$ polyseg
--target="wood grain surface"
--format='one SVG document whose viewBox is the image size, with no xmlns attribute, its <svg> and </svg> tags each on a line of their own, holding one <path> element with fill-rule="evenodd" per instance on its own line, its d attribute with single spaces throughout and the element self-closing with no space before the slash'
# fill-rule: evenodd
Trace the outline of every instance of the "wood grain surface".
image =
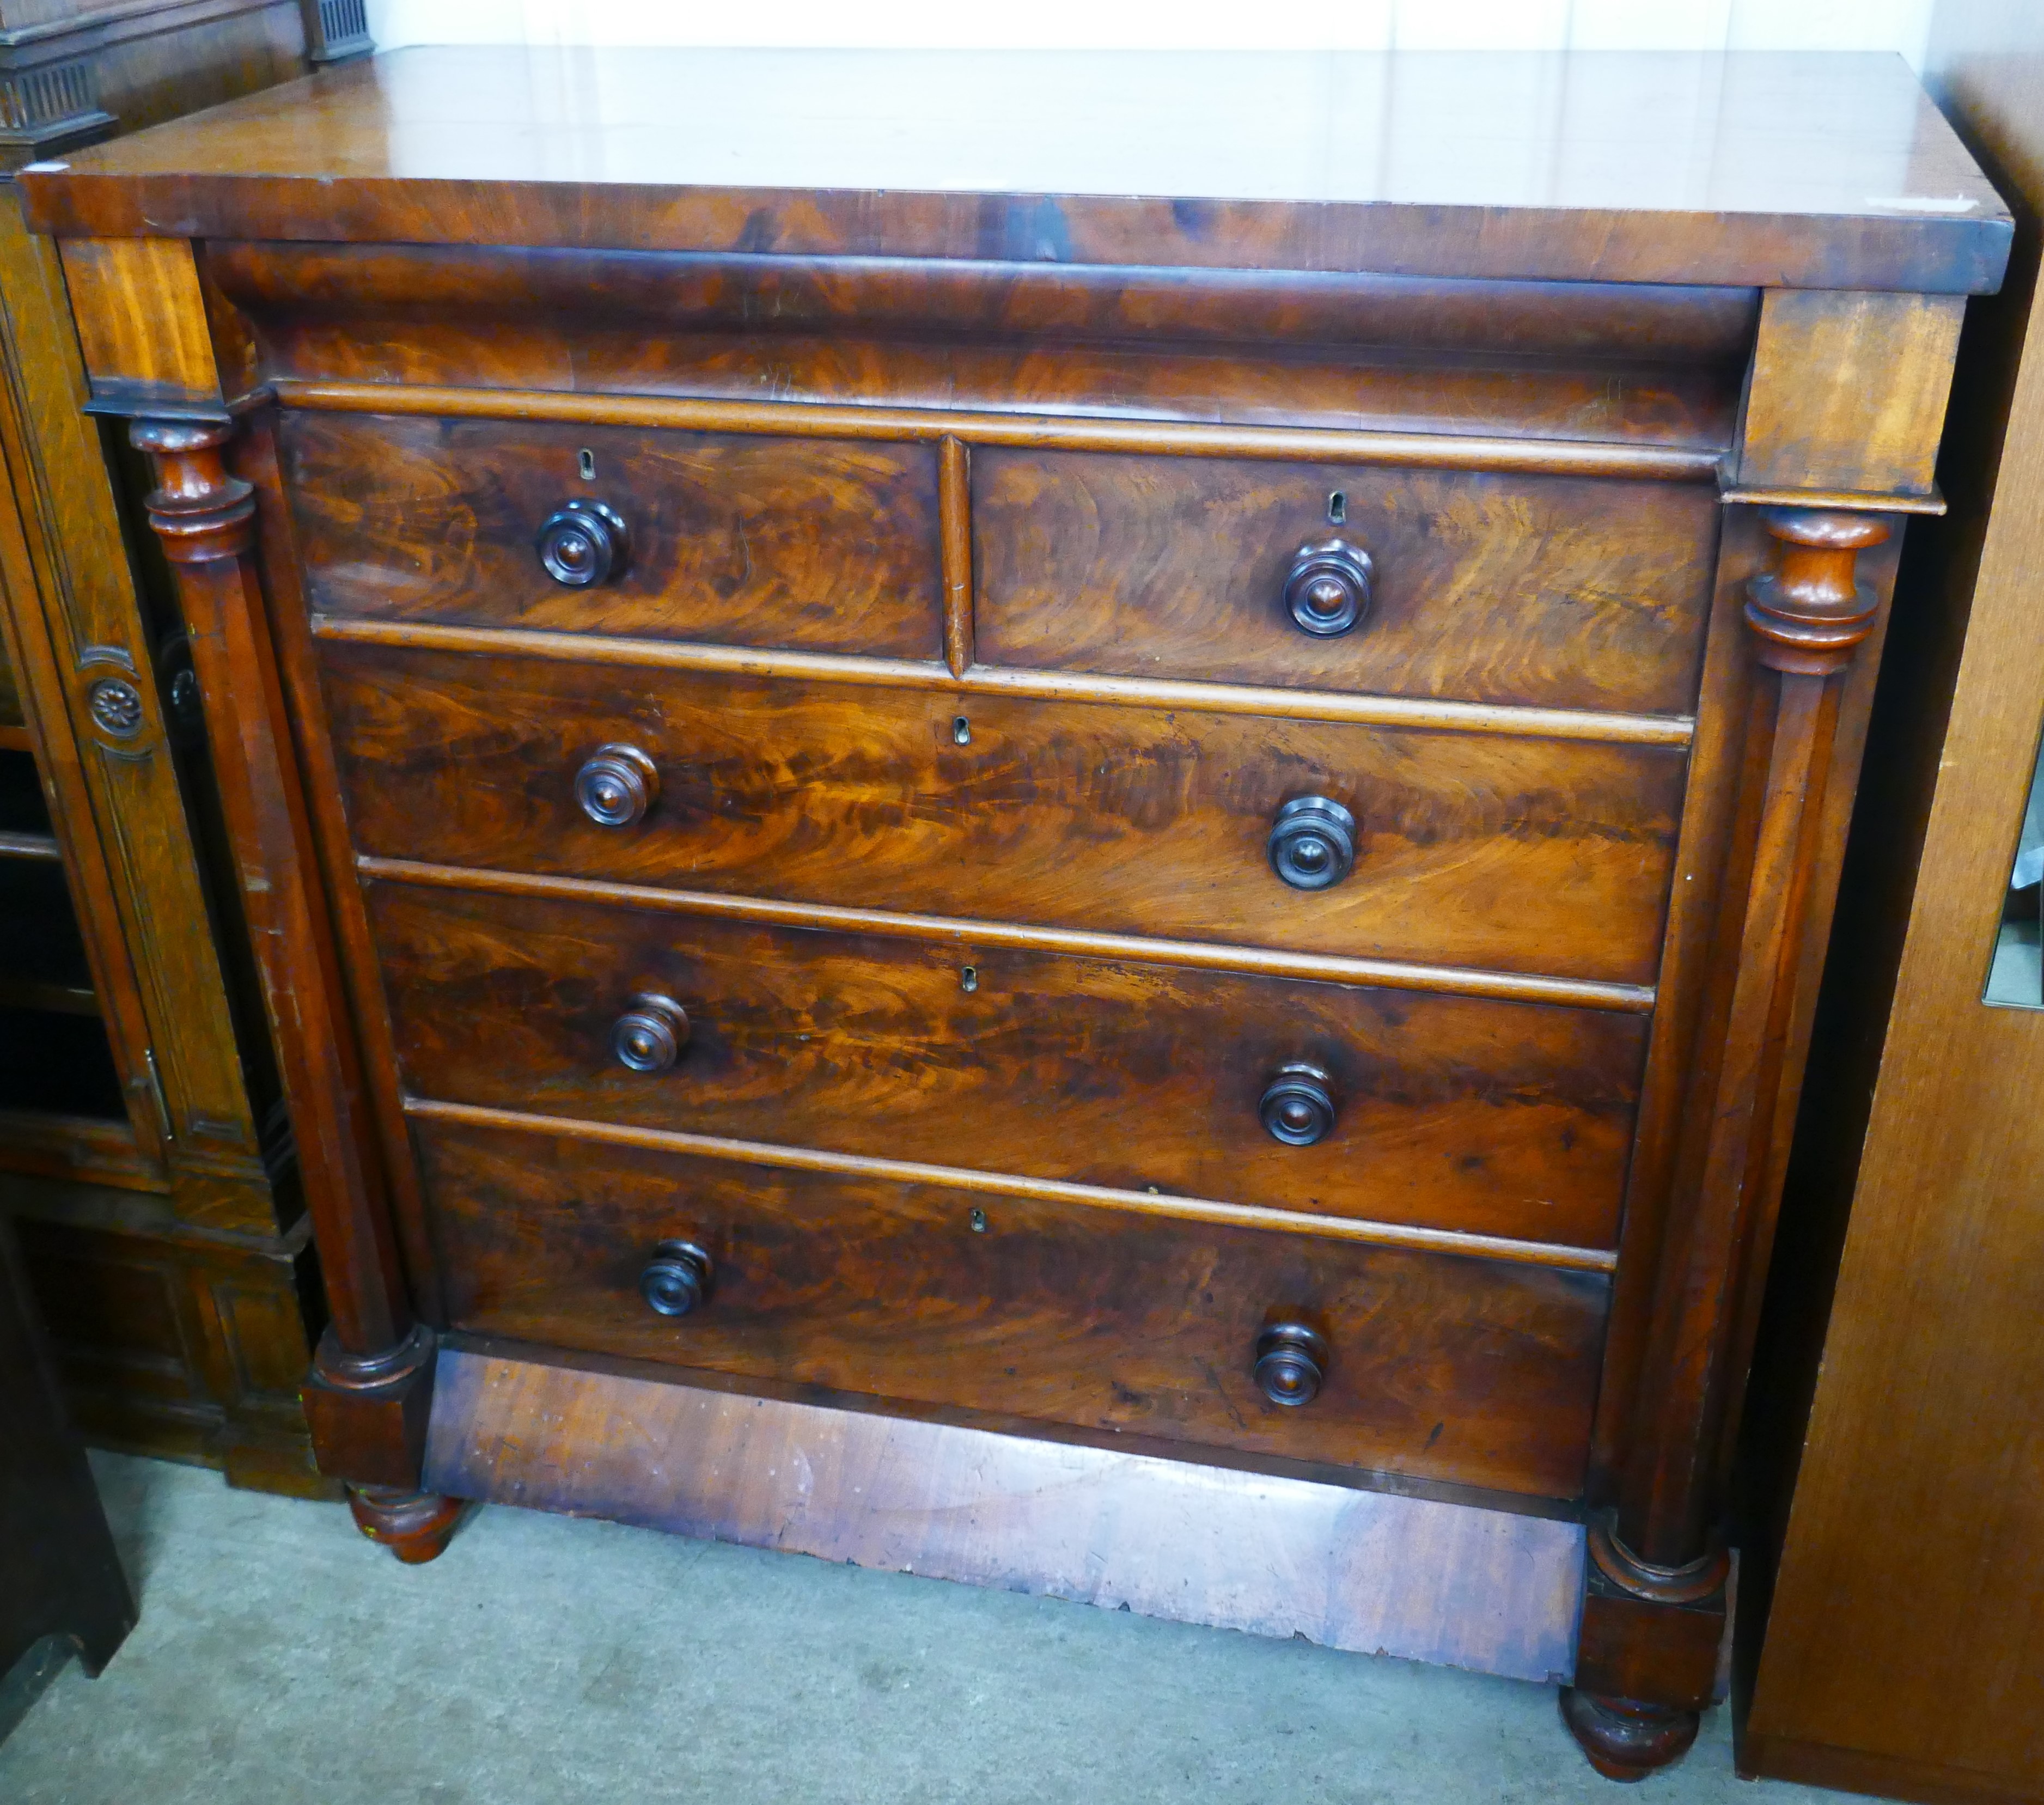
<svg viewBox="0 0 2044 1805">
<path fill-rule="evenodd" d="M 1937 457 L 1952 381 L 1952 366 L 1966 302 L 1959 296 L 1772 290 L 1765 298 L 1737 463 L 1739 481 L 1745 487 L 1927 496 L 1934 491 Z M 1883 373 L 1878 383 L 1869 383 L 1862 373 L 1874 368 Z"/>
<path fill-rule="evenodd" d="M 607 392 L 562 392 L 527 385 L 548 374 L 514 347 L 494 386 L 485 388 L 336 378 L 275 378 L 271 386 L 286 407 L 375 415 L 527 421 L 546 421 L 703 432 L 732 432 L 790 438 L 938 443 L 953 437 L 966 444 L 1281 460 L 1327 459 L 1371 465 L 1683 481 L 1716 480 L 1723 453 L 1704 445 L 1463 432 L 1420 431 L 1354 424 L 1300 425 L 1084 413 L 1082 397 L 1051 384 L 1048 394 L 1059 404 L 1017 409 L 893 405 L 880 398 L 851 404 Z"/>
<path fill-rule="evenodd" d="M 1613 1246 L 1647 1023 L 1643 1017 L 1163 968 L 964 944 L 943 947 L 377 882 L 369 893 L 404 1080 L 411 1093 L 449 1100 L 991 1169 L 1592 1246 Z M 1284 1145 L 1264 1131 L 1258 1104 L 1281 1067 L 1304 1062 L 1325 1072 L 1335 1106 L 1335 1128 L 1316 1146 Z M 613 1056 L 612 1027 L 640 992 L 668 995 L 688 1012 L 690 1038 L 673 1070 L 635 1073 Z"/>
<path fill-rule="evenodd" d="M 1562 1499 L 1579 1492 L 1608 1281 L 1590 1275 L 1074 1207 L 716 1161 L 423 1120 L 415 1124 L 447 1277 L 451 1326 L 548 1344 L 886 1398 L 1130 1431 L 1196 1450 L 1201 1444 Z M 1321 1327 L 1331 1350 L 1321 1395 L 1302 1408 L 1270 1404 L 1251 1377 L 1256 1336 L 1276 1314 L 1298 1314 Z M 679 1319 L 656 1316 L 639 1296 L 638 1275 L 659 1242 L 677 1236 L 700 1242 L 717 1261 L 716 1288 L 702 1309 Z"/>
<path fill-rule="evenodd" d="M 340 614 L 647 636 L 934 659 L 942 646 L 936 457 L 933 447 L 705 434 L 646 433 L 584 424 L 385 418 L 290 410 L 280 420 L 280 447 L 312 606 Z M 548 576 L 534 549 L 541 523 L 574 498 L 602 501 L 623 517 L 629 532 L 629 560 L 608 582 L 587 589 L 566 588 Z"/>
<path fill-rule="evenodd" d="M 978 698 L 966 705 L 850 684 L 800 684 L 418 653 L 328 641 L 320 649 L 340 772 L 359 847 L 372 854 L 833 902 L 886 901 L 905 908 L 1643 983 L 1655 969 L 1684 762 L 1673 749 L 1392 731 L 1144 709 Z M 1349 807 L 1360 823 L 1354 874 L 1319 893 L 1293 890 L 1272 873 L 1266 842 L 1280 805 L 1318 793 Z M 583 760 L 611 741 L 636 744 L 662 772 L 659 802 L 635 829 L 594 827 L 574 804 L 572 781 Z"/>
<path fill-rule="evenodd" d="M 2027 232 L 2008 293 L 1969 328 L 1944 470 L 1954 512 L 1905 573 L 1910 678 L 1881 696 L 1888 749 L 1854 831 L 1865 883 L 1841 904 L 1842 947 L 1858 954 L 1851 981 L 1827 984 L 1821 1052 L 1784 1211 L 1784 1258 L 1769 1309 L 1775 1369 L 1808 1366 L 1805 1388 L 1780 1399 L 1785 1530 L 1739 1755 L 1749 1772 L 1945 1805 L 2044 1799 L 2044 1363 L 2036 1327 L 2044 1312 L 2044 1223 L 2037 1181 L 2044 1139 L 2035 1100 L 2044 1081 L 2044 1011 L 1984 1003 L 2044 716 L 2044 623 L 2035 603 L 2044 529 L 2044 317 L 2035 232 Z M 1930 36 L 1931 81 L 2030 219 L 2044 198 L 2044 14 L 1997 0 L 1942 0 Z"/>
<path fill-rule="evenodd" d="M 1504 1511 L 776 1399 L 751 1396 L 503 1353 L 487 1346 L 442 1350 L 426 1461 L 426 1483 L 450 1495 L 634 1523 L 690 1535 L 1027 1592 L 1343 1649 L 1452 1665 L 1539 1683 L 1568 1675 L 1581 1583 L 1582 1530 L 1575 1524 Z"/>
<path fill-rule="evenodd" d="M 66 286 L 75 298 L 74 313 L 87 374 L 94 383 L 148 394 L 159 402 L 218 405 L 220 386 L 191 247 L 176 240 L 68 238 L 60 244 Z"/>
<path fill-rule="evenodd" d="M 212 242 L 203 253 L 207 275 L 252 324 L 267 379 L 546 390 L 582 398 L 668 396 L 1016 413 L 1039 409 L 1146 418 L 1460 434 L 1477 418 L 1487 434 L 1723 450 L 1730 444 L 1759 297 L 1753 289 L 1598 283 L 1554 285 L 1253 270 L 1208 272 L 955 259 L 824 259 L 772 255 Z"/>
<path fill-rule="evenodd" d="M 1715 495 L 1704 486 L 1586 480 L 986 450 L 973 464 L 979 654 L 987 662 L 1564 707 L 1682 713 L 1693 708 L 1718 521 Z M 1347 634 L 1319 639 L 1300 630 L 1282 603 L 1286 577 L 1301 548 L 1339 537 L 1372 559 L 1370 610 Z"/>
<path fill-rule="evenodd" d="M 1473 54 L 748 52 L 461 46 L 413 48 L 329 71 L 305 86 L 240 102 L 23 177 L 33 224 L 56 233 L 966 258 L 1090 264 L 1380 271 L 1435 276 L 1983 291 L 1998 280 L 2011 238 L 2007 210 L 1899 59 L 1864 56 Z"/>
</svg>

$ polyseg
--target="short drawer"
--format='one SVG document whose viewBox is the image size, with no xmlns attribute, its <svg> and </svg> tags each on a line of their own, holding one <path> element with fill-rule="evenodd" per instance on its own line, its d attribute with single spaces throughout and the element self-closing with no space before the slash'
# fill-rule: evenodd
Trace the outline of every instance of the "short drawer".
<svg viewBox="0 0 2044 1805">
<path fill-rule="evenodd" d="M 1708 485 L 1211 459 L 981 450 L 973 455 L 978 655 L 991 664 L 1549 706 L 1678 713 L 1694 709 L 1717 536 L 1717 500 Z M 1304 553 L 1335 540 L 1366 558 L 1367 602 L 1353 627 L 1327 637 L 1302 629 L 1286 604 L 1287 587 Z M 1315 624 L 1339 624 L 1339 607 Z"/>
<path fill-rule="evenodd" d="M 451 1324 L 474 1332 L 1024 1423 L 1062 1423 L 1153 1440 L 1561 1498 L 1580 1494 L 1608 1296 L 1602 1276 L 828 1173 L 784 1169 L 443 1120 L 415 1123 Z M 1324 1338 L 1321 1387 L 1303 1407 L 1269 1402 L 1254 1375 L 1260 1335 L 1292 1322 Z M 680 1317 L 657 1315 L 641 1296 L 641 1277 L 663 1241 L 697 1246 L 714 1268 L 706 1300 Z"/>
<path fill-rule="evenodd" d="M 1635 983 L 1653 979 L 1685 769 L 1680 749 L 1207 714 L 412 651 L 329 640 L 323 648 L 326 691 L 358 846 L 378 855 L 841 904 Z M 1318 795 L 1348 812 L 1354 823 L 1352 872 L 1326 889 L 1300 889 L 1280 879 L 1270 853 L 1281 809 Z M 636 822 L 598 826 L 576 802 L 578 773 L 613 745 L 630 745 L 657 776 L 657 796 Z"/>
<path fill-rule="evenodd" d="M 935 456 L 930 447 L 524 423 L 298 413 L 284 417 L 282 446 L 310 602 L 317 612 L 387 619 L 621 635 L 936 660 L 943 643 Z M 537 542 L 545 523 L 571 502 L 601 502 L 623 527 L 607 572 L 584 587 L 556 581 L 543 566 Z"/>
<path fill-rule="evenodd" d="M 1297 1210 L 1603 1248 L 1614 1246 L 1647 1026 L 1641 1016 L 1107 962 L 1032 951 L 778 928 L 577 901 L 376 882 L 371 907 L 407 1092 L 450 1101 Z M 651 995 L 681 1008 L 670 1065 L 625 1064 L 613 1043 Z"/>
</svg>

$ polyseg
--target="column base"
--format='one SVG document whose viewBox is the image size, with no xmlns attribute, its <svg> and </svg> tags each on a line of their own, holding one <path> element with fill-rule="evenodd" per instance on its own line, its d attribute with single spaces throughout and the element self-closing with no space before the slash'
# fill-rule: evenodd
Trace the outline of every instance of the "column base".
<svg viewBox="0 0 2044 1805">
<path fill-rule="evenodd" d="M 367 1538 L 387 1548 L 399 1561 L 411 1565 L 423 1564 L 437 1557 L 447 1547 L 467 1507 L 464 1501 L 426 1492 L 378 1486 L 351 1485 L 348 1494 L 351 1509 L 358 1527 Z"/>
<path fill-rule="evenodd" d="M 1693 1744 L 1700 1727 L 1700 1712 L 1601 1696 L 1570 1687 L 1561 1690 L 1559 1704 L 1562 1720 L 1595 1769 L 1608 1779 L 1626 1783 L 1636 1782 L 1679 1760 Z"/>
</svg>

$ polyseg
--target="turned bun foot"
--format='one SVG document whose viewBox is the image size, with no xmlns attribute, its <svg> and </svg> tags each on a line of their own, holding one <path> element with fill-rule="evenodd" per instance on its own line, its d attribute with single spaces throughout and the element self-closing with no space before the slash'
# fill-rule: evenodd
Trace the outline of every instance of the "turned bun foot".
<svg viewBox="0 0 2044 1805">
<path fill-rule="evenodd" d="M 1606 1778 L 1623 1782 L 1635 1782 L 1678 1760 L 1691 1747 L 1699 1730 L 1700 1712 L 1600 1696 L 1570 1687 L 1562 1689 L 1559 1703 L 1562 1719 L 1593 1767 Z"/>
<path fill-rule="evenodd" d="M 450 1541 L 465 1507 L 463 1501 L 426 1492 L 375 1486 L 350 1486 L 349 1503 L 356 1524 L 364 1535 L 386 1548 L 402 1563 L 422 1564 L 439 1557 Z"/>
</svg>

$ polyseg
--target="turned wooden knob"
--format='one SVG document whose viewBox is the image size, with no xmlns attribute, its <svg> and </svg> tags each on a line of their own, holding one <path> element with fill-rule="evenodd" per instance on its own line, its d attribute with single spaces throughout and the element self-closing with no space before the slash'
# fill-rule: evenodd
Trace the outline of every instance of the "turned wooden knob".
<svg viewBox="0 0 2044 1805">
<path fill-rule="evenodd" d="M 1272 868 L 1285 883 L 1296 889 L 1310 891 L 1327 888 L 1343 879 L 1354 867 L 1356 821 L 1347 808 L 1325 797 L 1305 797 L 1286 802 L 1277 813 L 1268 840 L 1268 851 Z"/>
<path fill-rule="evenodd" d="M 1328 1349 L 1323 1336 L 1304 1323 L 1286 1322 L 1267 1326 L 1257 1338 L 1254 1377 L 1264 1396 L 1274 1404 L 1297 1408 L 1312 1402 L 1322 1384 Z"/>
<path fill-rule="evenodd" d="M 656 1313 L 669 1318 L 690 1315 L 708 1300 L 714 1281 L 714 1265 L 709 1254 L 698 1245 L 683 1240 L 669 1240 L 659 1243 L 640 1276 L 640 1289 L 645 1303 Z"/>
<path fill-rule="evenodd" d="M 1260 1120 L 1272 1138 L 1287 1145 L 1311 1146 L 1324 1139 L 1334 1126 L 1335 1112 L 1327 1073 L 1311 1065 L 1299 1064 L 1284 1066 L 1263 1093 L 1259 1106 Z"/>
<path fill-rule="evenodd" d="M 586 816 L 598 826 L 617 828 L 635 825 L 643 820 L 659 793 L 659 778 L 657 768 L 645 754 L 628 744 L 605 744 L 581 766 L 574 781 L 575 798 Z"/>
<path fill-rule="evenodd" d="M 555 582 L 573 589 L 600 586 L 624 570 L 627 559 L 628 535 L 622 517 L 601 502 L 579 499 L 570 501 L 549 516 L 539 531 L 536 547 L 543 568 Z"/>
<path fill-rule="evenodd" d="M 617 1021 L 612 1032 L 611 1047 L 619 1062 L 635 1072 L 649 1073 L 672 1069 L 689 1039 L 691 1027 L 685 1009 L 672 999 L 659 994 L 642 994 L 633 998 L 632 1006 Z"/>
<path fill-rule="evenodd" d="M 1340 538 L 1301 547 L 1289 569 L 1283 592 L 1284 604 L 1296 626 L 1313 636 L 1333 637 L 1348 632 L 1362 620 L 1370 609 L 1372 561 L 1366 552 Z"/>
</svg>

